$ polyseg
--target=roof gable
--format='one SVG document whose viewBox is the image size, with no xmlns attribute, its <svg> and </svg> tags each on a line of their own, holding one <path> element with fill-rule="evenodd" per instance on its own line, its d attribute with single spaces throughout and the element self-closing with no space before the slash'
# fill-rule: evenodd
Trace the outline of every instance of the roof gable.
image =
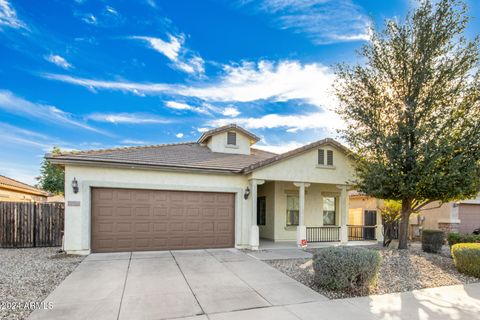
<svg viewBox="0 0 480 320">
<path fill-rule="evenodd" d="M 6 189 L 10 189 L 23 192 L 25 193 L 37 195 L 48 196 L 49 193 L 27 184 L 11 178 L 1 175 L 0 176 L 0 187 L 2 187 Z"/>
<path fill-rule="evenodd" d="M 249 173 L 257 169 L 289 159 L 300 155 L 313 149 L 318 148 L 322 146 L 329 145 L 335 147 L 347 155 L 348 155 L 352 152 L 340 143 L 333 139 L 329 138 L 326 138 L 321 140 L 311 143 L 290 151 L 283 153 L 253 164 L 245 168 L 244 169 L 244 173 Z"/>
<path fill-rule="evenodd" d="M 260 139 L 259 137 L 250 132 L 235 124 L 231 124 L 220 127 L 204 132 L 197 142 L 200 143 L 204 143 L 211 137 L 218 134 L 228 131 L 237 131 L 243 134 L 249 138 L 252 142 L 251 144 L 252 144 L 259 141 Z"/>
</svg>

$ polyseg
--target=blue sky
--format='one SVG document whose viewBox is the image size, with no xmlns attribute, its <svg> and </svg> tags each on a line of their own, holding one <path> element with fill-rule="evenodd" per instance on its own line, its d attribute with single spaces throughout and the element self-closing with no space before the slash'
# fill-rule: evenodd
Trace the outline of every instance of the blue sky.
<svg viewBox="0 0 480 320">
<path fill-rule="evenodd" d="M 340 62 L 357 62 L 355 52 L 367 38 L 367 29 L 370 24 L 381 25 L 385 18 L 403 17 L 414 2 L 403 0 L 239 0 L 235 1 L 207 0 L 141 0 L 135 1 L 77 0 L 36 1 L 32 0 L 0 0 L 0 173 L 30 183 L 34 182 L 44 153 L 56 144 L 64 149 L 91 149 L 150 144 L 195 141 L 204 130 L 228 123 L 237 123 L 263 138 L 258 146 L 278 153 L 327 136 L 336 137 L 336 129 L 343 125 L 332 109 L 336 103 L 331 94 L 332 66 Z M 474 18 L 467 32 L 472 37 L 480 28 L 480 6 L 476 0 L 469 0 L 470 13 Z"/>
</svg>

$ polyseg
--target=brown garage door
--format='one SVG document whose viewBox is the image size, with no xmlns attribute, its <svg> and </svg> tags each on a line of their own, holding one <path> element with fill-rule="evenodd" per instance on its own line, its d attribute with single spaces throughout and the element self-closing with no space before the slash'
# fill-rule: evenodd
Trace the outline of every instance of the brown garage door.
<svg viewBox="0 0 480 320">
<path fill-rule="evenodd" d="M 463 233 L 470 233 L 474 230 L 480 227 L 480 205 L 476 204 L 460 204 L 459 209 L 459 214 L 460 224 L 459 231 Z"/>
<path fill-rule="evenodd" d="M 93 252 L 135 251 L 150 250 L 214 248 L 234 247 L 234 194 L 229 193 L 195 192 L 152 190 L 93 188 L 92 193 L 92 219 L 91 248 Z"/>
</svg>

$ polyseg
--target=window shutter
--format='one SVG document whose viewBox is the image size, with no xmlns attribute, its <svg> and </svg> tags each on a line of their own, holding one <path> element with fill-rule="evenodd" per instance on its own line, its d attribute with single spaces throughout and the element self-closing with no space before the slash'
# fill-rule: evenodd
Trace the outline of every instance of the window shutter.
<svg viewBox="0 0 480 320">
<path fill-rule="evenodd" d="M 324 151 L 323 149 L 319 149 L 318 152 L 318 164 L 320 165 L 324 165 L 325 163 L 324 159 L 325 155 L 324 156 Z"/>
<path fill-rule="evenodd" d="M 327 165 L 332 166 L 333 166 L 333 151 L 331 150 L 327 150 Z"/>
<path fill-rule="evenodd" d="M 227 135 L 227 144 L 230 145 L 236 145 L 236 133 L 234 132 L 228 132 Z"/>
</svg>

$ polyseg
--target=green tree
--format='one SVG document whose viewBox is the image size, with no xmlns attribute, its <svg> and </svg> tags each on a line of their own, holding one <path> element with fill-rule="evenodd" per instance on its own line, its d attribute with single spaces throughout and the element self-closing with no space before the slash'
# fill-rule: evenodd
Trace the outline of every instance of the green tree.
<svg viewBox="0 0 480 320">
<path fill-rule="evenodd" d="M 64 194 L 64 170 L 62 167 L 55 165 L 51 163 L 45 158 L 42 163 L 40 171 L 41 175 L 37 178 L 39 187 L 44 190 L 50 192 L 54 194 Z M 53 147 L 51 154 L 56 155 L 61 153 L 60 147 Z"/>
<path fill-rule="evenodd" d="M 347 123 L 346 129 L 342 131 L 343 136 L 350 145 L 355 156 L 356 182 L 359 190 L 370 196 L 401 201 L 402 206 L 399 239 L 399 249 L 407 248 L 408 223 L 410 214 L 419 211 L 432 201 L 444 202 L 472 197 L 480 190 L 480 89 L 479 60 L 479 39 L 467 40 L 464 33 L 470 19 L 466 4 L 460 0 L 440 0 L 434 5 L 427 0 L 422 2 L 403 20 L 399 19 L 387 20 L 383 29 L 378 32 L 372 28 L 371 39 L 359 52 L 362 63 L 351 66 L 344 64 L 338 66 L 335 91 L 340 103 L 337 111 Z"/>
<path fill-rule="evenodd" d="M 383 246 L 388 247 L 394 238 L 394 233 L 396 226 L 398 222 L 401 217 L 401 211 L 402 205 L 399 201 L 391 200 L 385 200 L 383 206 L 379 209 L 382 218 L 383 232 L 384 239 L 383 240 Z"/>
</svg>

